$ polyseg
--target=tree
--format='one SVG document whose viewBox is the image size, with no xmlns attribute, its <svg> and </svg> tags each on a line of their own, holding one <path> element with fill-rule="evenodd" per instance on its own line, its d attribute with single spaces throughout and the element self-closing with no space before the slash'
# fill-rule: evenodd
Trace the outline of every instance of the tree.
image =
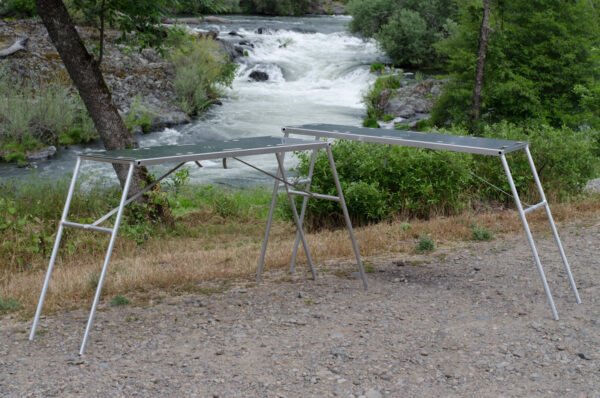
<svg viewBox="0 0 600 398">
<path fill-rule="evenodd" d="M 454 1 L 450 0 L 351 0 L 346 7 L 353 18 L 349 26 L 350 31 L 358 33 L 365 37 L 373 37 L 396 65 L 409 67 L 434 66 L 438 63 L 438 56 L 434 49 L 434 44 L 447 37 L 454 27 L 453 19 L 456 13 L 456 6 Z"/>
<path fill-rule="evenodd" d="M 141 47 L 152 46 L 160 48 L 164 34 L 160 25 L 161 15 L 174 0 L 141 1 L 131 0 L 74 0 L 73 5 L 85 11 L 90 19 L 95 12 L 100 19 L 101 33 L 99 59 L 95 59 L 88 51 L 77 31 L 74 23 L 62 0 L 35 0 L 35 5 L 52 41 L 56 48 L 92 119 L 106 150 L 133 148 L 139 145 L 129 132 L 112 101 L 111 95 L 99 67 L 103 51 L 103 33 L 105 21 L 118 26 L 122 33 L 120 40 L 129 42 Z M 131 185 L 132 194 L 139 192 L 152 178 L 145 167 L 137 167 Z M 122 165 L 113 165 L 122 186 L 124 185 L 127 173 L 127 167 Z M 158 207 L 159 216 L 165 217 L 165 207 Z M 207 5 L 210 0 L 203 0 Z"/>
<path fill-rule="evenodd" d="M 471 117 L 470 121 L 472 126 L 475 121 L 479 120 L 482 96 L 483 79 L 484 75 L 485 61 L 490 31 L 489 21 L 491 4 L 490 0 L 483 0 L 483 14 L 480 32 L 479 33 L 479 40 L 476 70 L 471 111 Z"/>
<path fill-rule="evenodd" d="M 491 123 L 503 120 L 520 123 L 532 120 L 558 127 L 565 125 L 576 128 L 584 122 L 581 95 L 593 82 L 592 77 L 597 74 L 598 63 L 593 56 L 593 49 L 600 45 L 599 17 L 588 0 L 565 1 L 545 0 L 496 0 L 491 8 L 490 17 L 491 33 L 489 37 L 485 67 L 485 83 L 482 87 L 480 118 L 483 122 Z M 451 82 L 446 86 L 432 113 L 432 121 L 439 125 L 469 123 L 475 82 L 478 48 L 478 31 L 481 27 L 482 0 L 470 0 L 463 3 L 459 11 L 459 27 L 457 32 L 439 46 L 442 53 L 448 57 L 448 69 L 452 76 Z"/>
</svg>

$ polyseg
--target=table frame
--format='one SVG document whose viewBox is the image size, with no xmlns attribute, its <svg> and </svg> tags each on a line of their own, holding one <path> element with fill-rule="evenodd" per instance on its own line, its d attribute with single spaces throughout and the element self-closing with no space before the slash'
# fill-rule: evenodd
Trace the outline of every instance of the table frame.
<svg viewBox="0 0 600 398">
<path fill-rule="evenodd" d="M 577 303 L 581 304 L 581 300 L 553 218 L 529 149 L 530 143 L 526 142 L 490 139 L 477 137 L 455 136 L 407 131 L 383 130 L 345 126 L 312 124 L 308 125 L 283 127 L 282 131 L 287 139 L 291 134 L 313 136 L 317 140 L 324 138 L 352 140 L 387 145 L 404 146 L 461 152 L 500 157 L 528 242 L 530 246 L 545 293 L 555 320 L 559 319 L 555 304 L 550 290 L 526 216 L 530 212 L 543 207 L 545 211 L 553 233 Z M 505 155 L 510 152 L 524 150 L 541 199 L 541 201 L 524 209 L 517 190 Z M 312 181 L 316 152 L 313 152 L 307 180 Z M 308 197 L 304 197 L 300 218 L 302 224 L 305 215 Z M 298 246 L 298 235 L 294 247 L 291 268 L 293 270 Z M 274 208 L 272 202 L 271 213 Z"/>
<path fill-rule="evenodd" d="M 111 235 L 89 316 L 79 354 L 83 355 L 100 298 L 103 285 L 125 207 L 189 161 L 197 162 L 208 159 L 232 158 L 261 172 L 275 179 L 277 184 L 273 196 L 275 202 L 278 188 L 282 185 L 285 189 L 297 229 L 297 237 L 302 243 L 313 277 L 316 278 L 316 273 L 293 197 L 297 195 L 308 195 L 315 198 L 335 201 L 339 202 L 346 217 L 347 227 L 353 247 L 357 263 L 365 288 L 367 283 L 354 233 L 338 178 L 330 144 L 325 142 L 290 139 L 275 138 L 285 143 L 277 146 L 272 145 L 244 150 L 238 149 L 210 153 L 190 154 L 160 158 L 139 159 L 132 157 L 113 157 L 103 156 L 111 152 L 90 153 L 79 155 L 77 158 L 54 245 L 30 334 L 29 341 L 34 339 L 45 298 L 65 227 L 69 227 L 108 233 Z M 67 221 L 69 210 L 80 171 L 82 160 L 96 161 L 128 165 L 128 171 L 119 206 L 89 225 Z M 312 150 L 314 155 L 321 149 L 325 149 L 329 160 L 332 174 L 336 184 L 338 196 L 324 195 L 309 193 L 303 190 L 293 190 L 289 188 L 297 185 L 287 179 L 284 167 L 284 154 L 291 151 Z M 147 187 L 129 198 L 128 196 L 135 167 L 179 161 L 177 166 L 168 171 Z M 274 175 L 238 158 L 257 154 L 275 154 L 278 167 L 278 174 Z M 112 229 L 99 226 L 116 213 L 116 217 Z M 266 239 L 261 252 L 259 276 L 262 271 L 267 244 Z M 272 211 L 268 219 L 267 232 L 271 227 Z M 245 140 L 244 139 L 218 142 L 222 143 Z M 298 247 L 295 245 L 294 260 Z"/>
</svg>

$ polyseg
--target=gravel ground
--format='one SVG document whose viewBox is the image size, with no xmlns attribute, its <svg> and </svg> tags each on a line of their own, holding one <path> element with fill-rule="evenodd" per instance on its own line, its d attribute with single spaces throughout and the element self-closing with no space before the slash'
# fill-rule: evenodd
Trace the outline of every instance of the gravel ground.
<svg viewBox="0 0 600 398">
<path fill-rule="evenodd" d="M 427 256 L 400 255 L 368 259 L 375 272 L 369 273 L 370 291 L 363 291 L 350 263 L 320 264 L 319 281 L 305 279 L 302 265 L 291 280 L 281 271 L 269 271 L 266 282 L 256 287 L 236 287 L 219 294 L 168 298 L 147 307 L 110 307 L 105 303 L 98 313 L 85 356 L 77 355 L 87 316 L 85 310 L 69 311 L 42 318 L 40 334 L 33 343 L 26 340 L 30 323 L 6 318 L 0 321 L 0 397 L 52 396 L 121 397 L 338 397 L 519 396 L 600 397 L 599 245 L 600 223 L 591 220 L 587 225 L 562 226 L 563 239 L 584 304 L 576 304 L 550 233 L 540 237 L 539 245 L 561 320 L 553 319 L 524 236 L 515 235 L 484 243 L 466 243 L 459 247 L 440 249 Z"/>
</svg>

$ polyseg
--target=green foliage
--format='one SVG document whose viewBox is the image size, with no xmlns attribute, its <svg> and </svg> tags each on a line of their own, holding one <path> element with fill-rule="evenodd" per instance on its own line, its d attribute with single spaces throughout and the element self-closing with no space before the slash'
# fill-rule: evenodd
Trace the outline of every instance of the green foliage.
<svg viewBox="0 0 600 398">
<path fill-rule="evenodd" d="M 111 300 L 110 305 L 113 306 L 122 306 L 131 304 L 129 299 L 125 297 L 120 295 L 117 295 Z"/>
<path fill-rule="evenodd" d="M 489 39 L 482 96 L 483 100 L 481 112 L 483 122 L 490 123 L 506 120 L 518 123 L 529 120 L 534 120 L 557 127 L 564 125 L 578 128 L 582 123 L 597 126 L 598 119 L 593 117 L 597 83 L 600 58 L 594 55 L 594 50 L 600 42 L 600 32 L 597 28 L 600 21 L 598 12 L 586 1 L 573 2 L 545 0 L 530 1 L 520 0 L 495 4 L 492 9 L 491 22 L 492 33 Z M 448 67 L 453 76 L 453 82 L 446 86 L 443 94 L 433 112 L 433 119 L 437 125 L 463 123 L 468 120 L 474 80 L 482 6 L 480 1 L 461 2 L 459 18 L 460 24 L 455 34 L 439 45 L 439 50 L 449 58 Z"/>
<path fill-rule="evenodd" d="M 237 65 L 229 62 L 224 55 L 220 53 L 218 44 L 208 39 L 201 39 L 176 50 L 173 55 L 173 60 L 175 64 L 176 76 L 174 82 L 175 91 L 178 97 L 178 102 L 184 111 L 190 115 L 196 115 L 200 113 L 213 103 L 222 93 L 222 86 L 231 86 L 234 78 Z"/>
<path fill-rule="evenodd" d="M 472 225 L 473 240 L 478 241 L 489 241 L 493 240 L 494 236 L 493 232 L 489 231 L 485 226 Z"/>
<path fill-rule="evenodd" d="M 4 0 L 0 2 L 0 17 L 27 18 L 35 16 L 37 12 L 35 5 L 34 0 Z"/>
<path fill-rule="evenodd" d="M 388 76 L 383 76 L 377 79 L 374 84 L 363 96 L 363 101 L 367 107 L 367 117 L 374 120 L 375 122 L 384 116 L 385 101 L 382 101 L 381 95 L 384 90 L 395 90 L 402 86 L 402 82 L 401 75 L 390 75 Z M 370 121 L 369 124 L 374 125 Z M 372 126 L 364 126 L 368 128 Z"/>
<path fill-rule="evenodd" d="M 434 242 L 429 235 L 428 235 L 424 233 L 419 237 L 419 240 L 417 246 L 416 244 L 415 251 L 422 254 L 433 251 L 435 250 L 435 246 Z"/>
<path fill-rule="evenodd" d="M 44 145 L 55 145 L 59 143 L 69 144 L 93 141 L 97 136 L 89 115 L 84 111 L 80 98 L 69 91 L 69 89 L 57 83 L 41 83 L 35 87 L 31 81 L 13 77 L 6 69 L 0 69 L 0 91 L 3 95 L 0 99 L 0 153 L 6 161 L 20 160 L 22 153 L 31 150 L 38 149 Z"/>
<path fill-rule="evenodd" d="M 124 119 L 125 124 L 130 132 L 132 132 L 139 128 L 141 129 L 143 133 L 149 133 L 152 122 L 155 116 L 143 106 L 141 101 L 141 97 L 139 94 L 134 97 L 130 107 L 130 109 Z"/>
<path fill-rule="evenodd" d="M 19 310 L 21 306 L 19 302 L 13 298 L 9 297 L 0 297 L 0 315 L 6 314 L 12 312 Z"/>
<path fill-rule="evenodd" d="M 395 64 L 403 66 L 410 66 L 435 65 L 438 61 L 433 45 L 453 32 L 456 24 L 452 21 L 456 13 L 456 3 L 450 0 L 352 0 L 348 4 L 347 9 L 353 17 L 349 27 L 351 31 L 359 33 L 365 37 L 373 37 L 377 39 L 382 49 L 391 57 Z"/>
<path fill-rule="evenodd" d="M 464 169 L 469 170 L 510 193 L 503 168 L 497 158 L 450 152 L 437 153 L 429 150 L 401 147 L 388 147 L 341 140 L 331 145 L 351 217 L 358 223 L 367 223 L 391 217 L 397 214 L 410 217 L 428 217 L 441 214 L 451 215 L 472 207 L 474 203 L 502 202 L 511 207 L 513 200 L 447 161 L 453 162 Z M 541 180 L 550 201 L 567 200 L 581 192 L 587 181 L 597 175 L 599 163 L 593 149 L 593 145 L 599 134 L 590 130 L 576 131 L 567 128 L 557 129 L 545 126 L 518 127 L 504 122 L 483 128 L 484 137 L 532 142 L 531 150 Z M 508 156 L 515 183 L 524 201 L 539 201 L 526 156 Z M 317 228 L 330 225 L 343 220 L 338 204 L 322 201 L 309 201 L 307 217 L 309 227 Z M 320 154 L 316 161 L 312 187 L 314 191 L 332 195 L 336 193 L 326 154 Z M 307 175 L 310 162 L 309 154 L 300 154 L 299 173 L 303 176 Z M 443 134 L 467 134 L 464 130 L 447 131 L 442 129 Z M 382 166 L 386 158 L 386 168 Z"/>
<path fill-rule="evenodd" d="M 376 63 L 371 64 L 370 68 L 370 72 L 373 73 L 381 73 L 385 71 L 385 66 L 383 63 L 379 62 L 374 62 Z"/>
<path fill-rule="evenodd" d="M 377 120 L 378 119 L 367 117 L 363 120 L 362 126 L 364 127 L 371 128 L 380 128 L 380 126 Z"/>
<path fill-rule="evenodd" d="M 255 14 L 278 15 L 302 15 L 307 13 L 310 4 L 310 0 L 240 0 L 239 5 L 244 13 Z"/>
</svg>

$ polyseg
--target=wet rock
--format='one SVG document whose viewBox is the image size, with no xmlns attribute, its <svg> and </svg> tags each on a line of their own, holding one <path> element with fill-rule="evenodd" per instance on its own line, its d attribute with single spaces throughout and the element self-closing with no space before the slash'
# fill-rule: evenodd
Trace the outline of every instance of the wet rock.
<svg viewBox="0 0 600 398">
<path fill-rule="evenodd" d="M 430 112 L 436 100 L 441 93 L 441 88 L 445 82 L 431 79 L 406 86 L 394 91 L 390 90 L 385 90 L 381 92 L 379 101 L 386 114 L 390 114 L 396 117 L 401 117 L 405 119 L 409 119 L 414 117 L 418 114 L 426 114 Z"/>
<path fill-rule="evenodd" d="M 259 82 L 267 81 L 269 79 L 269 75 L 266 72 L 262 71 L 252 71 L 254 72 L 250 73 L 249 78 L 252 80 Z"/>
<path fill-rule="evenodd" d="M 56 147 L 54 146 L 50 146 L 43 149 L 30 153 L 26 155 L 26 160 L 31 162 L 36 161 L 41 161 L 49 159 L 55 156 L 57 152 Z"/>
</svg>

